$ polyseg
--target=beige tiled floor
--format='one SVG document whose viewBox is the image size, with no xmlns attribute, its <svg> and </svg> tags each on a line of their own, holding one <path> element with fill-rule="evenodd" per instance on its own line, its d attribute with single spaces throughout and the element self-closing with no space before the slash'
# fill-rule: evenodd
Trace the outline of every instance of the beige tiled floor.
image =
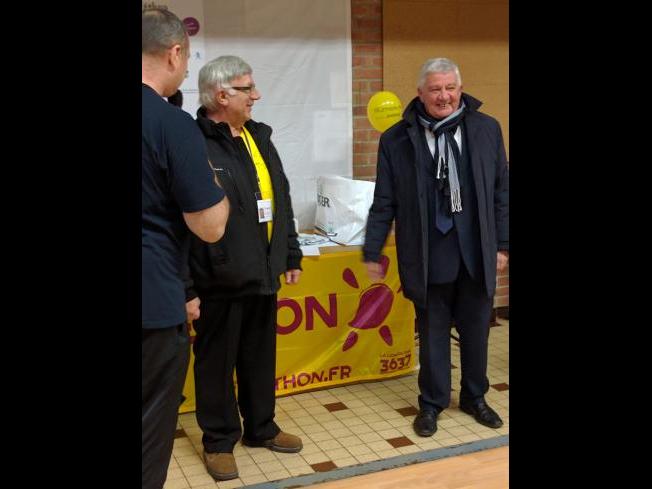
<svg viewBox="0 0 652 489">
<path fill-rule="evenodd" d="M 491 328 L 488 375 L 491 386 L 485 400 L 502 416 L 504 426 L 496 430 L 482 426 L 457 408 L 460 376 L 459 368 L 452 368 L 452 382 L 453 388 L 451 406 L 439 415 L 437 432 L 430 438 L 420 437 L 413 432 L 412 423 L 418 405 L 417 373 L 389 380 L 345 386 L 285 397 L 277 399 L 275 420 L 283 430 L 302 437 L 304 448 L 299 454 L 285 454 L 270 451 L 264 448 L 251 448 L 238 444 L 234 450 L 240 478 L 231 481 L 215 482 L 207 473 L 201 459 L 201 431 L 197 425 L 194 413 L 180 415 L 173 453 L 164 489 L 218 489 L 234 488 L 380 460 L 401 455 L 467 443 L 509 434 L 509 400 L 508 349 L 509 321 L 499 318 L 497 326 Z M 452 364 L 459 367 L 459 348 L 456 341 L 452 340 Z M 342 402 L 343 406 L 329 406 L 333 411 L 324 406 Z"/>
</svg>

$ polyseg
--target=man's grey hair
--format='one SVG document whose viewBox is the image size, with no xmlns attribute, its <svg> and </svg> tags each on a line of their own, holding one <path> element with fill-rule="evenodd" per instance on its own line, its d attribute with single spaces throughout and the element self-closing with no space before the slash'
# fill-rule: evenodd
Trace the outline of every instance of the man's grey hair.
<svg viewBox="0 0 652 489">
<path fill-rule="evenodd" d="M 227 55 L 216 58 L 204 65 L 199 72 L 198 82 L 199 94 L 199 101 L 202 106 L 209 110 L 213 110 L 217 109 L 217 105 L 215 101 L 215 91 L 220 88 L 229 88 L 232 80 L 239 77 L 252 73 L 252 67 L 238 56 Z"/>
<path fill-rule="evenodd" d="M 459 69 L 459 67 L 451 60 L 447 58 L 431 58 L 424 63 L 421 68 L 418 84 L 419 88 L 423 87 L 427 76 L 431 73 L 443 73 L 454 72 L 458 83 L 461 87 L 462 81 Z"/>
<path fill-rule="evenodd" d="M 181 20 L 173 13 L 166 9 L 156 8 L 149 8 L 142 11 L 142 54 L 153 55 L 157 55 L 162 53 L 173 46 L 179 43 L 185 49 L 188 45 L 188 39 L 186 29 Z"/>
</svg>

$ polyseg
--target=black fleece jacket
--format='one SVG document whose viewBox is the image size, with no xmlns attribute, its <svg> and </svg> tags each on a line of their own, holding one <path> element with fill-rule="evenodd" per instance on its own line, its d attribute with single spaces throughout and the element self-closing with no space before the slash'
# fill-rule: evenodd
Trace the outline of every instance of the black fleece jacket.
<svg viewBox="0 0 652 489">
<path fill-rule="evenodd" d="M 293 215 L 288 182 L 279 156 L 271 140 L 272 129 L 268 125 L 251 120 L 246 122 L 245 126 L 252 136 L 267 166 L 272 184 L 274 199 L 273 232 L 270 242 L 267 236 L 267 224 L 258 222 L 256 195 L 259 190 L 254 165 L 241 137 L 234 138 L 226 122 L 216 123 L 207 117 L 202 107 L 198 112 L 197 122 L 206 139 L 208 155 L 217 176 L 230 201 L 231 210 L 224 235 L 218 243 L 209 244 L 192 235 L 188 261 L 189 267 L 186 271 L 186 301 L 198 296 L 202 301 L 255 295 L 272 295 L 280 289 L 279 275 L 290 269 L 300 269 L 302 256 L 293 223 Z"/>
</svg>

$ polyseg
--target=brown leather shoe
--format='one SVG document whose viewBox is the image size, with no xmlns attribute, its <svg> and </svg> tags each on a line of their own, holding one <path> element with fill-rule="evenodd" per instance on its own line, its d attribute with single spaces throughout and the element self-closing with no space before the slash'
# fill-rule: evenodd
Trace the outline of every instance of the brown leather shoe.
<svg viewBox="0 0 652 489">
<path fill-rule="evenodd" d="M 301 439 L 297 436 L 281 431 L 274 438 L 266 440 L 261 440 L 261 441 L 242 439 L 242 443 L 247 446 L 254 447 L 266 447 L 273 451 L 288 453 L 298 453 L 303 447 Z"/>
<path fill-rule="evenodd" d="M 204 451 L 203 456 L 207 471 L 215 480 L 228 480 L 238 478 L 238 471 L 234 455 L 231 453 L 208 453 Z"/>
</svg>

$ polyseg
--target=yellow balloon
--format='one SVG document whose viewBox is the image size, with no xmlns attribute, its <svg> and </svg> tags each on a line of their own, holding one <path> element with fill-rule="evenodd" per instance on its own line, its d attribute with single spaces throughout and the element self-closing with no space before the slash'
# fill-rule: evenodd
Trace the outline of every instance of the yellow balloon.
<svg viewBox="0 0 652 489">
<path fill-rule="evenodd" d="M 368 119 L 372 126 L 379 132 L 383 132 L 401 119 L 402 111 L 402 106 L 400 100 L 393 92 L 387 91 L 381 91 L 374 94 L 370 99 L 367 106 L 367 113 Z"/>
</svg>

